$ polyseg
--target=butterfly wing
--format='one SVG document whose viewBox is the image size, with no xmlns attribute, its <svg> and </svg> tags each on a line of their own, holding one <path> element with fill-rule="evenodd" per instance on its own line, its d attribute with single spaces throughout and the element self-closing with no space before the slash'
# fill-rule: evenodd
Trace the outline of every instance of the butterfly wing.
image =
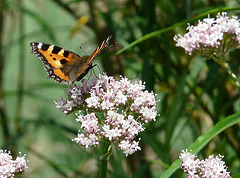
<svg viewBox="0 0 240 178">
<path fill-rule="evenodd" d="M 89 56 L 85 56 L 81 57 L 77 54 L 73 52 L 57 46 L 45 43 L 35 42 L 30 43 L 31 48 L 32 48 L 31 52 L 40 58 L 44 66 L 44 67 L 48 74 L 48 78 L 52 78 L 53 79 L 59 83 L 66 84 L 73 84 L 76 80 L 78 81 L 82 79 L 88 72 L 92 67 L 92 63 L 96 56 L 104 49 L 109 45 L 109 42 L 111 38 L 111 36 L 109 36 L 93 53 L 89 58 Z"/>
<path fill-rule="evenodd" d="M 76 66 L 78 61 L 80 61 L 81 57 L 77 54 L 73 52 L 51 44 L 36 42 L 31 42 L 30 45 L 32 49 L 31 52 L 40 58 L 44 66 L 44 67 L 48 74 L 48 78 L 52 78 L 59 83 L 68 84 L 77 77 L 72 76 L 72 72 Z"/>
<path fill-rule="evenodd" d="M 110 39 L 112 38 L 112 36 L 108 36 L 108 38 L 104 41 L 102 43 L 93 53 L 81 67 L 80 67 L 76 76 L 76 80 L 78 81 L 82 79 L 88 72 L 92 67 L 92 63 L 96 56 L 104 49 L 108 47 Z"/>
</svg>

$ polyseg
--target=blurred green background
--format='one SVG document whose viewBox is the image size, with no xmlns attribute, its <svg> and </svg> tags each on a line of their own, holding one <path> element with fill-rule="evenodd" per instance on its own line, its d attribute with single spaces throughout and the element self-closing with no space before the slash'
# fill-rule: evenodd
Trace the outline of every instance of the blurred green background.
<svg viewBox="0 0 240 178">
<path fill-rule="evenodd" d="M 70 140 L 77 135 L 79 126 L 75 121 L 75 114 L 67 116 L 57 110 L 53 101 L 57 100 L 59 96 L 65 96 L 67 86 L 59 84 L 52 80 L 47 78 L 47 74 L 43 68 L 41 61 L 34 55 L 30 53 L 30 42 L 36 41 L 54 44 L 73 51 L 82 56 L 86 54 L 79 47 L 83 48 L 89 56 L 108 35 L 113 35 L 112 43 L 118 41 L 116 45 L 103 52 L 93 61 L 100 66 L 102 71 L 117 78 L 121 75 L 126 76 L 132 80 L 143 80 L 148 90 L 157 93 L 158 107 L 159 116 L 156 122 L 149 123 L 145 132 L 140 134 L 142 150 L 126 158 L 113 147 L 113 154 L 109 162 L 109 177 L 159 177 L 173 161 L 177 159 L 181 151 L 190 145 L 202 134 L 222 119 L 238 111 L 240 106 L 239 91 L 234 85 L 227 73 L 217 64 L 210 60 L 206 60 L 198 56 L 189 56 L 185 54 L 183 49 L 176 47 L 173 38 L 177 33 L 185 34 L 188 21 L 193 24 L 197 22 L 196 16 L 207 17 L 206 12 L 210 11 L 213 17 L 223 9 L 230 15 L 240 15 L 239 0 L 198 0 L 194 1 L 188 0 L 124 0 L 89 0 L 0 0 L 0 134 L 0 148 L 11 150 L 14 157 L 20 152 L 26 153 L 29 161 L 27 171 L 20 177 L 98 177 L 99 153 L 97 149 L 84 149 Z M 199 154 L 199 158 L 204 158 L 212 154 L 222 154 L 231 174 L 239 174 L 240 160 L 240 130 L 238 124 L 224 131 L 203 148 Z M 230 62 L 233 72 L 239 76 L 239 50 L 235 50 L 229 56 Z M 180 169 L 171 177 L 186 177 Z M 98 68 L 94 72 L 99 73 Z M 125 49 L 117 53 L 121 49 Z"/>
</svg>

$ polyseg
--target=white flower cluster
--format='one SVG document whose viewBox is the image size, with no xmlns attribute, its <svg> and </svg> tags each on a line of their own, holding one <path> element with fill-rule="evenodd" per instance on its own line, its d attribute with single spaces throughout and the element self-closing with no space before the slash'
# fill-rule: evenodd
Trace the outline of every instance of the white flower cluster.
<svg viewBox="0 0 240 178">
<path fill-rule="evenodd" d="M 58 102 L 55 102 L 57 107 L 67 114 L 75 110 L 87 110 L 87 114 L 83 115 L 79 111 L 76 121 L 81 123 L 81 127 L 78 136 L 72 140 L 87 148 L 90 146 L 99 146 L 99 140 L 114 143 L 118 143 L 119 150 L 122 150 L 125 155 L 129 155 L 140 149 L 139 142 L 134 140 L 137 135 L 144 130 L 144 125 L 150 121 L 155 120 L 156 116 L 157 116 L 155 96 L 153 92 L 144 91 L 145 87 L 141 81 L 132 85 L 128 79 L 122 77 L 120 81 L 116 81 L 112 78 L 105 75 L 91 81 L 83 80 L 83 86 L 71 86 L 71 87 L 68 93 L 68 99 L 60 98 Z M 96 114 L 97 113 L 103 113 L 103 119 Z"/>
<path fill-rule="evenodd" d="M 177 42 L 176 46 L 179 46 L 185 49 L 185 52 L 191 56 L 194 52 L 206 57 L 212 58 L 212 54 L 216 56 L 221 55 L 225 55 L 230 51 L 239 47 L 240 45 L 240 24 L 239 20 L 237 16 L 232 16 L 232 18 L 228 17 L 226 12 L 222 12 L 222 16 L 219 12 L 216 19 L 210 17 L 203 19 L 203 21 L 199 20 L 198 25 L 194 26 L 188 24 L 187 31 L 189 32 L 184 35 L 185 36 L 177 35 L 173 39 Z"/>
<path fill-rule="evenodd" d="M 4 150 L 0 150 L 0 177 L 3 178 L 10 178 L 14 177 L 15 172 L 16 173 L 20 173 L 25 172 L 25 169 L 28 168 L 26 164 L 28 161 L 25 160 L 26 155 L 21 156 L 21 152 L 20 155 L 20 157 L 17 157 L 16 160 L 12 160 L 12 157 L 10 151 Z"/>
<path fill-rule="evenodd" d="M 198 178 L 203 177 L 220 178 L 218 177 L 230 178 L 230 174 L 231 173 L 227 172 L 227 168 L 224 161 L 222 161 L 223 156 L 219 155 L 219 156 L 214 157 L 214 155 L 210 155 L 207 159 L 203 160 L 195 159 L 197 156 L 194 154 L 189 153 L 188 150 L 183 150 L 179 157 L 182 161 L 181 168 L 188 176 L 190 178 Z"/>
</svg>

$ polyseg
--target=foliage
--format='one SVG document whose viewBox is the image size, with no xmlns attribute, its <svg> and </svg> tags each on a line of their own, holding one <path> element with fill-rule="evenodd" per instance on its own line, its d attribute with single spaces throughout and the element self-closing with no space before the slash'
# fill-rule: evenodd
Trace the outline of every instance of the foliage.
<svg viewBox="0 0 240 178">
<path fill-rule="evenodd" d="M 0 0 L 0 145 L 0 149 L 6 149 L 11 150 L 12 156 L 17 155 L 19 151 L 27 155 L 29 169 L 24 173 L 24 177 L 92 177 L 98 175 L 100 149 L 90 148 L 86 150 L 71 140 L 77 133 L 80 125 L 76 125 L 74 114 L 66 116 L 55 108 L 54 102 L 66 92 L 66 86 L 46 79 L 47 75 L 43 68 L 40 60 L 30 53 L 29 42 L 36 41 L 51 43 L 76 52 L 82 56 L 85 53 L 79 50 L 80 45 L 89 56 L 95 49 L 107 36 L 112 35 L 117 44 L 101 53 L 94 62 L 100 66 L 101 71 L 94 69 L 97 74 L 102 71 L 117 78 L 121 75 L 126 76 L 132 80 L 142 80 L 146 82 L 146 88 L 157 93 L 157 100 L 162 100 L 156 104 L 159 115 L 156 122 L 149 122 L 145 132 L 140 133 L 141 141 L 141 150 L 126 158 L 116 147 L 112 148 L 113 155 L 109 158 L 108 177 L 177 177 L 186 176 L 180 169 L 181 160 L 177 159 L 182 150 L 187 148 L 195 153 L 201 158 L 206 158 L 212 154 L 222 154 L 232 176 L 239 174 L 240 160 L 240 109 L 239 91 L 225 70 L 215 62 L 195 55 L 191 56 L 185 54 L 184 50 L 175 46 L 174 36 L 179 33 L 184 34 L 188 23 L 194 24 L 199 19 L 206 18 L 208 13 L 214 16 L 219 12 L 227 11 L 229 15 L 239 16 L 239 4 L 237 0 L 224 1 L 220 0 L 207 1 L 180 1 L 168 0 L 156 1 L 152 0 L 138 1 L 114 1 L 50 0 L 41 1 L 37 0 Z M 233 50 L 228 57 L 232 71 L 239 77 L 239 50 Z"/>
</svg>

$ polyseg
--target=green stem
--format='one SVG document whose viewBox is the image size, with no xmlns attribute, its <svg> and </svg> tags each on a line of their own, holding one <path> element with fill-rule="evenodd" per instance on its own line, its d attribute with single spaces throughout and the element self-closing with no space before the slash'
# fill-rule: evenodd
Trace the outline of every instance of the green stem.
<svg viewBox="0 0 240 178">
<path fill-rule="evenodd" d="M 4 41 L 4 33 L 3 33 L 6 28 L 5 27 L 5 20 L 7 20 L 6 15 L 7 9 L 4 5 L 7 2 L 4 0 L 0 0 L 0 41 L 0 124 L 2 133 L 1 137 L 2 141 L 2 146 L 5 145 L 5 148 L 9 143 L 10 137 L 9 122 L 6 109 L 5 102 L 6 100 L 3 95 L 4 95 L 4 91 L 3 82 L 5 58 L 7 50 L 2 50 L 4 49 L 3 45 Z"/>
<path fill-rule="evenodd" d="M 100 160 L 100 177 L 102 178 L 106 178 L 107 176 L 107 168 L 108 160 L 111 155 L 110 148 L 111 150 L 111 144 L 109 143 L 103 143 L 102 157 L 101 155 Z"/>
<path fill-rule="evenodd" d="M 236 76 L 232 71 L 228 63 L 224 62 L 222 66 L 223 67 L 227 70 L 228 74 L 229 74 L 236 85 L 240 90 L 240 84 Z"/>
<path fill-rule="evenodd" d="M 211 56 L 214 61 L 219 64 L 225 69 L 226 69 L 228 73 L 234 82 L 235 84 L 238 88 L 240 91 L 240 83 L 237 78 L 236 76 L 232 71 L 228 63 L 224 61 L 227 61 L 222 57 L 218 57 L 218 58 L 214 56 Z"/>
<path fill-rule="evenodd" d="M 20 50 L 19 59 L 19 63 L 18 80 L 18 84 L 16 108 L 15 119 L 16 117 L 15 124 L 16 135 L 19 135 L 21 132 L 20 121 L 21 123 L 21 117 L 23 104 L 24 90 L 24 73 L 25 67 L 24 69 L 25 60 L 25 56 L 24 31 L 25 33 L 24 24 L 24 15 L 20 10 L 19 19 L 19 27 L 20 35 L 19 35 L 21 38 L 19 45 Z M 21 9 L 23 6 L 23 2 L 22 0 L 18 0 L 18 5 Z"/>
</svg>

